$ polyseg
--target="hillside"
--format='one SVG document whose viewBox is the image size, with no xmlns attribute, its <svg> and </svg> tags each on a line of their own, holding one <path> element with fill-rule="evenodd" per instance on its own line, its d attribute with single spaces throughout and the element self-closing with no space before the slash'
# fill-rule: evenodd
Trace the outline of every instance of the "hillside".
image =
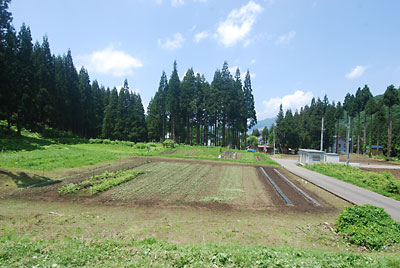
<svg viewBox="0 0 400 268">
<path fill-rule="evenodd" d="M 257 129 L 262 130 L 266 125 L 268 129 L 272 126 L 273 123 L 275 123 L 276 118 L 267 118 L 259 121 L 257 121 L 259 122 L 248 131 L 251 132 L 255 129 Z"/>
</svg>

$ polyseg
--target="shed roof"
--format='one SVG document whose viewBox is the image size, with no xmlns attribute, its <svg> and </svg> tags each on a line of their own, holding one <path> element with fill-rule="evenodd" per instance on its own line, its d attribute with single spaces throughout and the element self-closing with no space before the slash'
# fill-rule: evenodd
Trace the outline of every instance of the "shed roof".
<svg viewBox="0 0 400 268">
<path fill-rule="evenodd" d="M 299 149 L 300 152 L 316 153 L 324 153 L 324 151 L 317 150 L 313 149 Z"/>
</svg>

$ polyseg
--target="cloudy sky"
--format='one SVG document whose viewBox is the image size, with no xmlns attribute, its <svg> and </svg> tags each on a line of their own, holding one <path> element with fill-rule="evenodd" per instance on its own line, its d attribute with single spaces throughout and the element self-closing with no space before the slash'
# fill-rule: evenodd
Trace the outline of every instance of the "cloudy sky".
<svg viewBox="0 0 400 268">
<path fill-rule="evenodd" d="M 358 87 L 368 84 L 373 94 L 382 94 L 389 84 L 400 85 L 400 22 L 398 16 L 400 1 L 348 0 L 327 1 L 323 0 L 252 0 L 248 1 L 194 0 L 117 0 L 113 1 L 97 0 L 13 0 L 9 6 L 14 18 L 14 25 L 18 30 L 23 21 L 30 26 L 34 41 L 41 39 L 47 33 L 53 54 L 62 54 L 71 49 L 75 65 L 79 68 L 83 65 L 88 69 L 91 79 L 96 79 L 105 86 L 120 86 L 127 77 L 130 88 L 141 94 L 145 107 L 157 89 L 162 70 L 170 76 L 174 59 L 178 64 L 178 71 L 181 77 L 189 67 L 193 67 L 195 72 L 203 73 L 210 83 L 216 69 L 226 60 L 232 70 L 238 66 L 243 73 L 250 69 L 258 119 L 262 119 L 276 116 L 280 103 L 285 107 L 295 109 L 309 103 L 312 97 L 323 97 L 326 93 L 330 100 L 342 101 L 347 92 L 354 93 Z"/>
</svg>

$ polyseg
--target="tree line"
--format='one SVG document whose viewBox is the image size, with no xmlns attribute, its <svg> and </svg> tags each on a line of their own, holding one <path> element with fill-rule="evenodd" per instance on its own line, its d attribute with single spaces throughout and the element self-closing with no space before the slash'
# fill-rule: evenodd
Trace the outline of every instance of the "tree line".
<svg viewBox="0 0 400 268">
<path fill-rule="evenodd" d="M 6 120 L 8 131 L 14 124 L 19 135 L 23 128 L 43 133 L 49 128 L 66 131 L 87 138 L 102 138 L 135 141 L 133 142 L 150 140 L 159 141 L 169 138 L 181 143 L 194 144 L 208 144 L 210 139 L 212 145 L 230 145 L 237 147 L 246 139 L 246 131 L 256 123 L 256 116 L 249 72 L 247 72 L 243 85 L 238 68 L 233 78 L 225 61 L 221 70 L 216 70 L 212 84 L 208 83 L 203 75 L 195 74 L 192 68 L 187 71 L 182 81 L 179 80 L 176 61 L 169 80 L 163 71 L 158 90 L 150 102 L 147 110 L 148 114 L 146 118 L 140 95 L 130 91 L 128 81 L 124 80 L 124 85 L 120 90 L 107 88 L 99 84 L 97 80 L 91 81 L 87 71 L 83 66 L 78 73 L 75 67 L 70 49 L 65 55 L 52 55 L 47 35 L 43 37 L 42 43 L 36 42 L 33 45 L 30 27 L 23 24 L 17 33 L 12 23 L 12 15 L 8 10 L 9 0 L 0 0 L 0 120 Z"/>
<path fill-rule="evenodd" d="M 83 66 L 79 72 L 75 69 L 70 49 L 66 54 L 56 56 L 51 53 L 50 46 L 47 36 L 43 37 L 42 43 L 36 42 L 33 45 L 30 28 L 23 24 L 17 34 L 12 24 L 12 15 L 8 10 L 9 0 L 0 0 L 0 118 L 8 122 L 8 130 L 15 124 L 20 135 L 22 128 L 43 132 L 49 127 L 60 130 L 71 132 L 82 137 L 91 138 L 100 137 L 104 138 L 137 141 L 147 140 L 147 133 L 143 105 L 139 94 L 130 91 L 127 80 L 119 91 L 102 86 L 95 80 L 91 82 L 87 71 Z"/>
<path fill-rule="evenodd" d="M 189 68 L 180 82 L 175 61 L 172 73 L 168 81 L 165 71 L 162 73 L 158 89 L 148 106 L 148 115 L 146 119 L 148 130 L 148 135 L 150 140 L 162 141 L 168 137 L 180 143 L 205 145 L 224 146 L 228 145 L 237 148 L 245 144 L 248 129 L 255 125 L 257 121 L 251 83 L 250 72 L 246 72 L 243 84 L 239 68 L 236 69 L 234 76 L 231 75 L 227 62 L 225 61 L 221 70 L 216 70 L 211 84 L 207 82 L 204 76 L 194 72 L 193 68 Z"/>
<path fill-rule="evenodd" d="M 354 94 L 347 93 L 342 104 L 341 102 L 330 102 L 326 94 L 323 100 L 313 98 L 310 105 L 306 105 L 294 113 L 289 109 L 284 113 L 281 106 L 275 123 L 269 131 L 269 142 L 272 143 L 274 138 L 273 133 L 275 127 L 275 138 L 278 149 L 282 151 L 285 148 L 301 148 L 320 149 L 322 118 L 324 118 L 324 128 L 323 149 L 333 148 L 333 143 L 336 143 L 336 151 L 338 148 L 338 138 L 341 137 L 345 138 L 348 125 L 348 121 L 350 121 L 350 152 L 360 154 L 366 153 L 366 147 L 371 148 L 371 145 L 377 145 L 379 153 L 379 146 L 383 146 L 385 154 L 389 157 L 400 154 L 400 109 L 399 102 L 400 88 L 396 89 L 393 85 L 388 86 L 383 95 L 373 96 L 368 86 L 366 85 L 362 88 L 358 88 Z"/>
</svg>

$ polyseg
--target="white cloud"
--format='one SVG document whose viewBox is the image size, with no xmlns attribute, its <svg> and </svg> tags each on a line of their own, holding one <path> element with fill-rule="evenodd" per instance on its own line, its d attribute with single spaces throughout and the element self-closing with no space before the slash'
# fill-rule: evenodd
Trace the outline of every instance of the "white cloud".
<svg viewBox="0 0 400 268">
<path fill-rule="evenodd" d="M 194 42 L 197 43 L 198 43 L 202 40 L 208 37 L 209 35 L 210 34 L 206 31 L 202 31 L 202 32 L 197 33 L 194 38 Z"/>
<path fill-rule="evenodd" d="M 159 6 L 160 5 L 163 3 L 163 0 L 156 0 L 156 2 Z"/>
<path fill-rule="evenodd" d="M 363 66 L 359 65 L 357 66 L 349 73 L 344 76 L 348 79 L 355 79 L 361 77 L 365 71 L 368 67 L 367 66 Z"/>
<path fill-rule="evenodd" d="M 87 70 L 102 74 L 107 74 L 119 77 L 122 76 L 126 76 L 132 74 L 134 68 L 138 68 L 143 66 L 142 62 L 123 51 L 115 49 L 111 46 L 100 51 L 95 51 L 89 55 L 77 56 L 78 62 L 82 62 L 82 65 L 86 66 Z"/>
<path fill-rule="evenodd" d="M 271 98 L 267 101 L 265 100 L 262 102 L 263 106 L 261 113 L 257 113 L 260 118 L 269 118 L 274 117 L 278 114 L 281 103 L 284 113 L 287 109 L 291 109 L 294 112 L 302 107 L 310 103 L 313 96 L 313 92 L 305 92 L 301 90 L 296 90 L 293 94 L 282 97 L 277 97 Z"/>
<path fill-rule="evenodd" d="M 263 11 L 263 8 L 259 5 L 252 1 L 249 1 L 247 5 L 243 6 L 239 9 L 235 9 L 230 12 L 226 20 L 220 23 L 214 36 L 220 43 L 227 47 L 235 46 L 239 42 L 245 40 L 245 44 L 249 45 L 250 43 L 249 39 L 247 38 L 252 29 L 252 28 L 256 21 L 256 17 Z"/>
<path fill-rule="evenodd" d="M 252 59 L 251 62 L 251 64 L 255 64 L 256 63 L 256 59 Z"/>
<path fill-rule="evenodd" d="M 181 33 L 178 32 L 173 35 L 173 39 L 168 38 L 164 41 L 163 42 L 160 38 L 158 41 L 159 46 L 165 49 L 174 50 L 182 47 L 184 42 L 184 39 Z"/>
<path fill-rule="evenodd" d="M 184 0 L 171 0 L 171 6 L 176 7 L 184 5 Z"/>
<path fill-rule="evenodd" d="M 291 31 L 286 34 L 279 36 L 276 42 L 277 45 L 282 44 L 289 44 L 295 37 L 296 36 L 296 32 L 295 31 Z"/>
</svg>

